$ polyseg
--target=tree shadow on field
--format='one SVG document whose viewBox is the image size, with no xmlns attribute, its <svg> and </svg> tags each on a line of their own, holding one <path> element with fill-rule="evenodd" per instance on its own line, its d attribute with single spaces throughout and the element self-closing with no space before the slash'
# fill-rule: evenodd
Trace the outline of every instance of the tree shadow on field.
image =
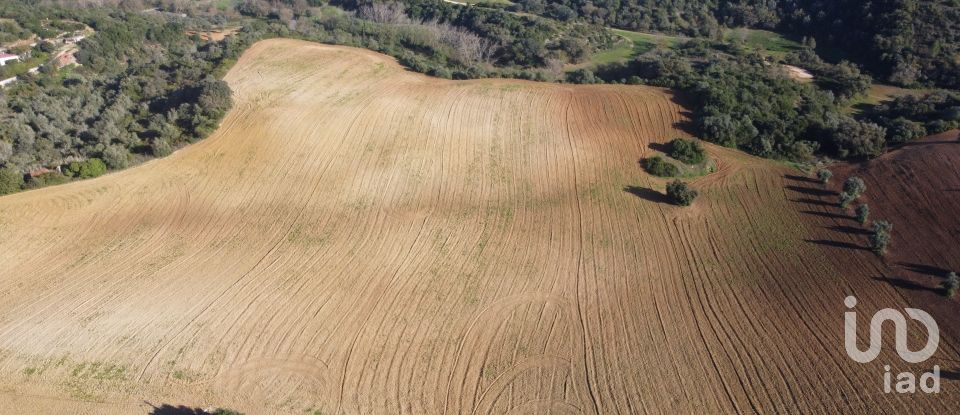
<svg viewBox="0 0 960 415">
<path fill-rule="evenodd" d="M 786 179 L 791 180 L 799 182 L 815 184 L 819 184 L 821 183 L 817 180 L 812 178 L 802 176 L 792 175 L 786 174 L 788 175 L 784 175 L 785 180 Z"/>
<path fill-rule="evenodd" d="M 786 188 L 795 192 L 807 195 L 824 197 L 825 196 L 835 196 L 838 194 L 836 192 L 828 190 L 788 185 Z"/>
<path fill-rule="evenodd" d="M 801 213 L 833 219 L 842 219 L 855 220 L 851 216 L 835 213 L 809 210 L 805 210 L 800 212 Z"/>
<path fill-rule="evenodd" d="M 944 278 L 949 271 L 946 269 L 928 265 L 915 263 L 901 262 L 896 263 L 912 272 L 937 277 Z"/>
<path fill-rule="evenodd" d="M 881 276 L 879 277 L 872 277 L 873 280 L 886 283 L 894 287 L 906 290 L 915 291 L 930 291 L 935 292 L 939 291 L 916 282 L 901 278 L 889 278 Z"/>
<path fill-rule="evenodd" d="M 198 408 L 192 408 L 185 406 L 175 406 L 167 404 L 163 404 L 159 406 L 154 406 L 148 402 L 145 402 L 154 409 L 148 415 L 209 415 L 208 411 Z"/>
<path fill-rule="evenodd" d="M 694 113 L 686 109 L 689 108 L 693 108 L 695 101 L 691 96 L 681 93 L 675 92 L 671 94 L 671 102 L 672 102 L 678 105 L 683 109 L 680 111 L 681 121 L 673 123 L 673 127 L 696 137 L 699 131 L 693 121 Z"/>
<path fill-rule="evenodd" d="M 960 380 L 960 371 L 956 370 L 950 370 L 942 369 L 940 375 L 942 379 L 944 379 L 954 381 Z"/>
<path fill-rule="evenodd" d="M 806 198 L 800 198 L 802 199 L 789 200 L 790 202 L 821 206 L 834 206 L 837 204 L 824 201 L 825 200 Z"/>
<path fill-rule="evenodd" d="M 867 235 L 871 234 L 871 231 L 862 228 L 850 226 L 835 225 L 835 226 L 824 227 L 824 228 L 843 233 L 848 234 L 863 235 Z"/>
<path fill-rule="evenodd" d="M 652 189 L 632 185 L 624 187 L 624 192 L 631 194 L 642 199 L 656 203 L 660 203 L 669 204 L 669 200 L 665 194 Z"/>
<path fill-rule="evenodd" d="M 668 144 L 660 143 L 650 143 L 648 146 L 650 149 L 661 152 L 661 153 L 668 154 L 670 150 L 670 146 Z"/>
<path fill-rule="evenodd" d="M 849 249 L 854 250 L 868 250 L 868 248 L 857 245 L 852 243 L 846 242 L 829 240 L 819 239 L 815 240 L 811 239 L 806 239 L 805 242 L 826 246 L 837 248 Z"/>
</svg>

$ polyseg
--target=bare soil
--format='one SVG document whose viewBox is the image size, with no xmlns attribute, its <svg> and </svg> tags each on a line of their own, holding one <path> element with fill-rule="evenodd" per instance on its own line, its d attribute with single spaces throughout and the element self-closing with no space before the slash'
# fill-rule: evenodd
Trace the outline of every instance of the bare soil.
<svg viewBox="0 0 960 415">
<path fill-rule="evenodd" d="M 637 164 L 655 145 L 683 135 L 684 111 L 667 90 L 634 86 L 573 86 L 505 80 L 445 81 L 407 72 L 392 59 L 364 50 L 277 39 L 256 43 L 227 74 L 237 103 L 215 135 L 168 157 L 104 177 L 0 198 L 0 412 L 144 413 L 161 404 L 229 407 L 249 413 L 829 413 L 948 413 L 960 403 L 957 380 L 946 380 L 941 395 L 882 393 L 883 364 L 917 372 L 933 364 L 957 371 L 957 337 L 945 336 L 933 361 L 907 366 L 894 354 L 890 335 L 878 361 L 859 365 L 846 356 L 843 346 L 843 297 L 856 294 L 862 323 L 878 308 L 900 308 L 913 304 L 900 287 L 872 279 L 891 269 L 861 246 L 862 238 L 829 228 L 855 224 L 818 200 L 828 190 L 782 165 L 710 146 L 719 171 L 691 182 L 701 195 L 691 208 L 664 204 L 664 180 L 648 177 Z"/>
</svg>

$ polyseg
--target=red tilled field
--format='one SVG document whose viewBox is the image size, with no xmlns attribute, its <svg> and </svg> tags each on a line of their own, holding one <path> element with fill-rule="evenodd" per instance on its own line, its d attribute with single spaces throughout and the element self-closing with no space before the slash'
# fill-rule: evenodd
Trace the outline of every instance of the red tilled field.
<svg viewBox="0 0 960 415">
<path fill-rule="evenodd" d="M 875 278 L 896 271 L 866 251 L 847 216 L 832 207 L 831 191 L 779 164 L 711 146 L 720 171 L 691 182 L 702 195 L 690 209 L 664 203 L 664 181 L 644 174 L 636 162 L 654 145 L 682 135 L 683 111 L 668 90 L 631 86 L 574 86 L 503 80 L 445 81 L 410 73 L 385 56 L 362 50 L 279 39 L 256 43 L 225 77 L 235 91 L 236 106 L 213 137 L 160 160 L 104 177 L 0 198 L 0 412 L 143 413 L 160 404 L 229 407 L 249 413 L 835 413 L 946 413 L 959 405 L 957 336 L 945 334 L 935 358 L 918 366 L 902 364 L 888 335 L 879 359 L 869 364 L 854 363 L 843 350 L 843 298 L 856 294 L 861 325 L 879 308 L 928 307 L 903 288 Z M 938 363 L 945 373 L 941 395 L 882 393 L 883 365 L 918 372 Z M 909 254 L 907 228 L 898 222 L 892 255 Z M 876 179 L 865 176 L 877 216 L 889 215 L 878 198 Z M 958 266 L 931 256 L 909 261 Z M 911 345 L 925 339 L 914 329 Z"/>
<path fill-rule="evenodd" d="M 910 143 L 877 159 L 866 163 L 843 165 L 835 170 L 837 176 L 829 188 L 834 192 L 841 191 L 842 183 L 847 177 L 856 176 L 863 178 L 868 189 L 861 199 L 870 206 L 871 218 L 890 221 L 894 224 L 892 243 L 884 261 L 889 268 L 877 279 L 899 288 L 912 305 L 930 311 L 936 317 L 942 329 L 948 330 L 954 339 L 960 337 L 960 308 L 956 301 L 947 301 L 942 296 L 939 287 L 948 272 L 960 272 L 960 170 L 960 131 L 953 130 Z M 851 244 L 869 246 L 869 235 L 858 230 L 836 238 Z M 834 226 L 843 226 L 846 219 L 833 220 Z"/>
</svg>

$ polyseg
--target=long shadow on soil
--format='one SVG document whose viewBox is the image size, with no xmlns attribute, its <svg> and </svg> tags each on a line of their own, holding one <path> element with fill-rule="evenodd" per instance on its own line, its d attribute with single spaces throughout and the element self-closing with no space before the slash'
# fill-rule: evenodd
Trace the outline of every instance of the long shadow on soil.
<svg viewBox="0 0 960 415">
<path fill-rule="evenodd" d="M 691 135 L 695 136 L 699 133 L 698 129 L 693 121 L 694 113 L 687 109 L 696 107 L 694 106 L 695 100 L 690 96 L 686 94 L 676 92 L 671 95 L 671 102 L 679 105 L 682 109 L 680 113 L 682 120 L 673 124 L 673 127 L 685 132 Z"/>
<path fill-rule="evenodd" d="M 894 287 L 906 290 L 917 291 L 924 291 L 939 292 L 939 290 L 920 284 L 916 282 L 900 278 L 887 278 L 882 276 L 880 277 L 872 277 L 873 280 L 886 283 Z"/>
<path fill-rule="evenodd" d="M 896 263 L 910 271 L 921 274 L 937 277 L 944 278 L 949 271 L 947 269 L 941 268 L 934 266 L 922 264 L 915 263 L 901 262 Z"/>
<path fill-rule="evenodd" d="M 868 248 L 851 243 L 847 242 L 819 239 L 815 240 L 811 239 L 806 239 L 805 242 L 826 246 L 837 248 L 856 250 L 868 250 Z"/>
<path fill-rule="evenodd" d="M 799 182 L 815 184 L 821 183 L 817 180 L 812 178 L 802 176 L 792 175 L 786 174 L 788 175 L 784 175 L 785 180 L 786 179 L 791 180 Z"/>
<path fill-rule="evenodd" d="M 200 408 L 192 408 L 185 406 L 175 406 L 167 404 L 163 404 L 160 406 L 154 406 L 148 402 L 146 403 L 154 408 L 148 415 L 210 415 L 210 413 Z"/>
<path fill-rule="evenodd" d="M 855 220 L 853 217 L 836 213 L 807 210 L 801 211 L 801 212 L 801 213 L 833 219 L 845 219 L 853 221 Z"/>
<path fill-rule="evenodd" d="M 834 231 L 843 233 L 847 234 L 862 235 L 867 235 L 871 234 L 871 231 L 861 228 L 850 226 L 834 225 L 836 226 L 832 226 L 824 227 L 825 229 L 829 229 Z"/>
<path fill-rule="evenodd" d="M 669 201 L 665 194 L 651 189 L 632 185 L 624 187 L 624 191 L 642 199 L 656 203 L 661 203 L 668 204 Z"/>
<path fill-rule="evenodd" d="M 805 204 L 821 206 L 834 206 L 837 204 L 817 199 L 801 198 L 802 199 L 790 200 L 789 201 L 797 203 L 801 203 Z"/>
<path fill-rule="evenodd" d="M 941 369 L 940 377 L 943 379 L 954 381 L 960 380 L 960 371 L 956 370 L 947 370 Z"/>
<path fill-rule="evenodd" d="M 837 193 L 833 191 L 822 189 L 789 185 L 784 187 L 788 189 L 802 194 L 814 196 L 819 196 L 823 197 L 828 196 L 836 196 Z"/>
<path fill-rule="evenodd" d="M 647 146 L 653 150 L 658 151 L 665 154 L 669 153 L 671 148 L 668 144 L 656 143 L 651 143 Z"/>
</svg>

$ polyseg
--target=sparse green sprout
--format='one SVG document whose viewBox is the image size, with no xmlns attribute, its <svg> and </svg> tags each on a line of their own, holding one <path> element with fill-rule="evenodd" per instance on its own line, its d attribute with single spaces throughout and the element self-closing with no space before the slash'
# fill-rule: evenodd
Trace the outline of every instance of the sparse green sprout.
<svg viewBox="0 0 960 415">
<path fill-rule="evenodd" d="M 666 188 L 668 198 L 673 204 L 681 206 L 690 206 L 694 200 L 698 196 L 698 192 L 692 189 L 685 183 L 679 180 L 675 180 L 668 184 Z"/>
<path fill-rule="evenodd" d="M 662 177 L 674 177 L 679 175 L 679 170 L 675 165 L 671 164 L 659 156 L 655 156 L 641 160 L 642 167 L 649 173 L 655 176 Z"/>
<path fill-rule="evenodd" d="M 857 220 L 861 225 L 865 225 L 868 220 L 870 211 L 869 210 L 869 206 L 866 204 L 861 204 L 857 206 L 855 211 Z"/>
<path fill-rule="evenodd" d="M 880 220 L 874 222 L 873 229 L 873 233 L 870 238 L 871 250 L 879 256 L 884 256 L 887 250 L 887 247 L 890 241 L 893 224 L 886 221 Z"/>
<path fill-rule="evenodd" d="M 817 177 L 819 181 L 823 184 L 828 184 L 830 179 L 833 177 L 833 173 L 829 170 L 825 169 L 821 169 L 817 171 Z"/>
<path fill-rule="evenodd" d="M 701 164 L 706 158 L 706 153 L 703 147 L 699 141 L 676 138 L 669 143 L 670 147 L 669 156 L 686 164 Z"/>
<path fill-rule="evenodd" d="M 941 285 L 944 291 L 943 292 L 946 297 L 951 299 L 955 297 L 957 292 L 960 287 L 960 279 L 955 272 L 951 272 L 947 274 L 945 281 Z"/>
<path fill-rule="evenodd" d="M 843 193 L 850 195 L 855 199 L 859 197 L 866 189 L 865 182 L 860 178 L 855 176 L 849 178 L 844 182 L 843 189 Z"/>
</svg>

